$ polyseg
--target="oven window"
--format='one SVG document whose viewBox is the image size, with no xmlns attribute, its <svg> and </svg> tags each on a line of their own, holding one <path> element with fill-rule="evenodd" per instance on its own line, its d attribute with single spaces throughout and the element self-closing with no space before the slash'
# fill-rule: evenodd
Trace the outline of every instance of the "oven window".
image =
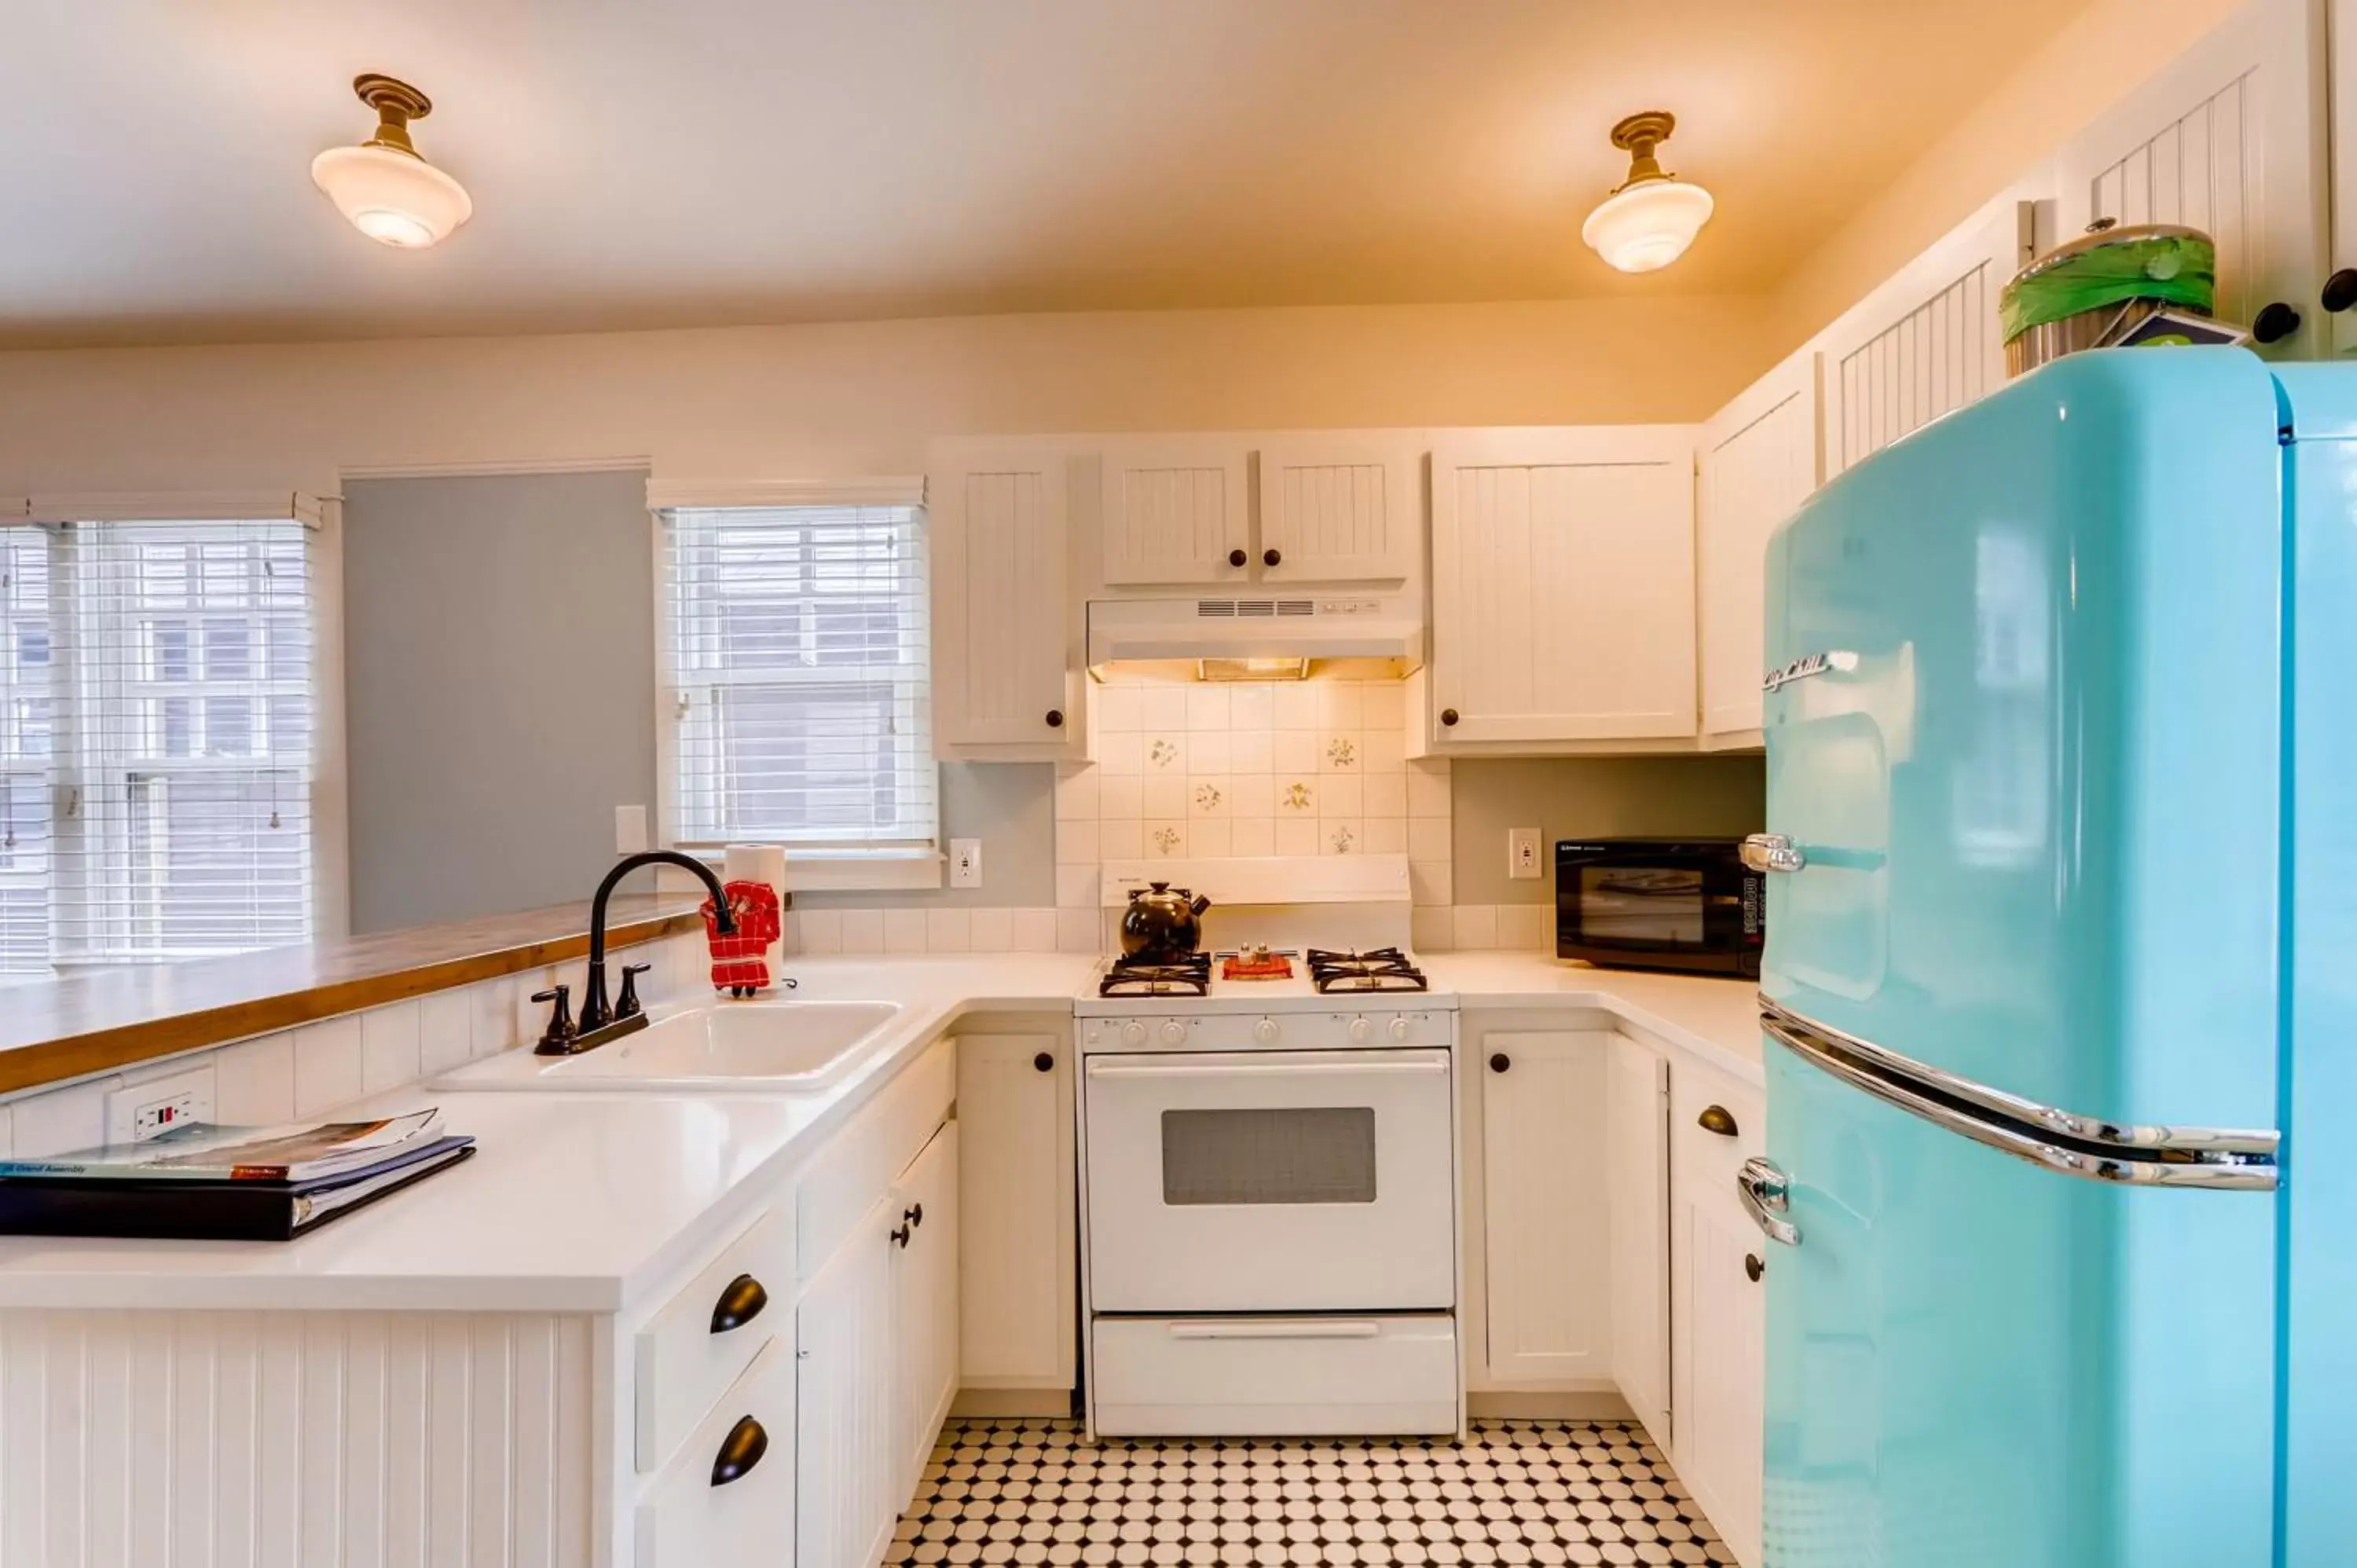
<svg viewBox="0 0 2357 1568">
<path fill-rule="evenodd" d="M 1160 1113 L 1164 1203 L 1172 1206 L 1304 1204 L 1372 1204 L 1377 1199 L 1374 1112 L 1369 1107 L 1170 1110 Z"/>
<path fill-rule="evenodd" d="M 1705 937 L 1705 877 L 1702 870 L 1653 867 L 1585 866 L 1580 869 L 1578 919 L 1585 939 L 1656 942 L 1701 943 Z"/>
</svg>

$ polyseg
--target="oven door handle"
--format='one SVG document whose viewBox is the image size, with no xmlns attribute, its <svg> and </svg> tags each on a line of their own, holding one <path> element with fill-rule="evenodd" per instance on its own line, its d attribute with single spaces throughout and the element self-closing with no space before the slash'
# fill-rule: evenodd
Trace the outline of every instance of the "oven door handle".
<svg viewBox="0 0 2357 1568">
<path fill-rule="evenodd" d="M 1449 1068 L 1446 1058 L 1378 1062 L 1352 1061 L 1328 1063 L 1200 1063 L 1185 1065 L 1157 1061 L 1093 1058 L 1087 1063 L 1086 1073 L 1090 1079 L 1176 1079 L 1217 1076 L 1238 1078 L 1353 1076 L 1446 1076 Z"/>
<path fill-rule="evenodd" d="M 1213 1321 L 1175 1321 L 1168 1327 L 1170 1338 L 1185 1340 L 1267 1340 L 1369 1339 L 1380 1337 L 1381 1326 L 1372 1320 L 1353 1320 L 1232 1322 Z"/>
</svg>

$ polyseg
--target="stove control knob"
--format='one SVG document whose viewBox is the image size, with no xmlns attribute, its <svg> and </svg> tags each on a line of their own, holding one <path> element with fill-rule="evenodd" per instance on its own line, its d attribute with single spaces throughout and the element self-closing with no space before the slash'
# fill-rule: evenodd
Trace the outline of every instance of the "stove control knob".
<svg viewBox="0 0 2357 1568">
<path fill-rule="evenodd" d="M 1121 1039 L 1124 1044 L 1132 1047 L 1143 1045 L 1146 1038 L 1146 1027 L 1143 1022 L 1133 1020 L 1125 1023 L 1121 1026 Z"/>
<path fill-rule="evenodd" d="M 1175 1019 L 1164 1021 L 1159 1029 L 1160 1042 L 1167 1046 L 1178 1046 L 1184 1044 L 1187 1037 L 1187 1029 L 1184 1024 Z"/>
<path fill-rule="evenodd" d="M 1373 1023 L 1364 1015 L 1351 1017 L 1348 1026 L 1348 1037 L 1354 1043 L 1365 1043 L 1372 1037 Z"/>
<path fill-rule="evenodd" d="M 1255 1042 L 1264 1045 L 1274 1044 L 1279 1038 L 1280 1027 L 1275 1019 L 1264 1016 L 1254 1025 L 1253 1033 Z"/>
<path fill-rule="evenodd" d="M 1411 1031 L 1410 1023 L 1406 1015 L 1394 1015 L 1387 1025 L 1387 1033 L 1393 1041 L 1404 1041 L 1407 1039 Z"/>
</svg>

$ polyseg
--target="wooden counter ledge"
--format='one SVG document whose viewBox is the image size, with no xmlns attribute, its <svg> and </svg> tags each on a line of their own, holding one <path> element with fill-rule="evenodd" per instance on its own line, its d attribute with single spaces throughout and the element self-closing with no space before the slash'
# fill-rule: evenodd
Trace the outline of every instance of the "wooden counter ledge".
<svg viewBox="0 0 2357 1568">
<path fill-rule="evenodd" d="M 13 1092 L 275 1031 L 339 1015 L 586 956 L 590 907 L 584 901 L 502 916 L 179 963 L 111 968 L 21 986 L 0 986 L 0 1092 Z M 608 951 L 701 928 L 696 903 L 676 895 L 617 895 L 608 908 Z"/>
</svg>

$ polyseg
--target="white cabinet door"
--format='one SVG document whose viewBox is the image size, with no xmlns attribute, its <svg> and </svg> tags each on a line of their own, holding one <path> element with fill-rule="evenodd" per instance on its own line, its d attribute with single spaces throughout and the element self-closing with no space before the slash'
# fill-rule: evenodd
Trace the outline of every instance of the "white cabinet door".
<svg viewBox="0 0 2357 1568">
<path fill-rule="evenodd" d="M 1718 1532 L 1746 1568 L 1760 1563 L 1764 1391 L 1764 1283 L 1751 1276 L 1752 1266 L 1767 1267 L 1768 1243 L 1740 1208 L 1730 1187 L 1726 1190 L 1690 1188 L 1681 1195 L 1674 1245 L 1681 1260 L 1672 1316 L 1675 1337 L 1674 1459 L 1677 1472 Z"/>
<path fill-rule="evenodd" d="M 2001 288 L 2031 257 L 2034 242 L 2033 203 L 2008 198 L 1996 201 L 1930 249 L 1827 328 L 1820 340 L 1824 364 L 1824 475 L 1829 479 L 1937 416 L 1975 401 L 2005 383 L 2006 375 L 1998 303 Z"/>
<path fill-rule="evenodd" d="M 1609 1377 L 1612 1372 L 1609 1207 L 1600 1178 L 1608 1145 L 1606 1075 L 1615 1036 L 1606 1030 L 1488 1034 L 1481 1044 L 1483 1215 L 1488 1377 L 1497 1383 L 1541 1383 Z"/>
<path fill-rule="evenodd" d="M 1076 607 L 1070 594 L 1066 453 L 1060 448 L 1015 443 L 1000 447 L 945 445 L 932 453 L 928 478 L 934 618 L 935 727 L 938 743 L 945 752 L 1052 757 L 1078 748 L 1083 730 L 1074 644 Z"/>
<path fill-rule="evenodd" d="M 959 1378 L 959 1257 L 958 1122 L 947 1122 L 896 1182 L 892 1200 L 899 1217 L 895 1230 L 893 1318 L 896 1347 L 894 1382 L 898 1408 L 891 1512 L 896 1516 L 909 1499 L 955 1393 Z"/>
<path fill-rule="evenodd" d="M 1247 582 L 1252 564 L 1246 448 L 1241 440 L 1202 439 L 1178 442 L 1123 443 L 1108 447 L 1103 457 L 1102 561 L 1103 580 L 1114 587 Z"/>
<path fill-rule="evenodd" d="M 1259 546 L 1253 562 L 1264 582 L 1335 582 L 1407 578 L 1422 541 L 1422 489 L 1415 453 L 1405 444 L 1316 437 L 1282 437 L 1264 441 L 1258 455 Z"/>
<path fill-rule="evenodd" d="M 1822 358 L 1812 350 L 1789 360 L 1740 395 L 1704 426 L 1698 451 L 1697 531 L 1702 735 L 1708 738 L 1755 737 L 1762 724 L 1765 551 L 1770 535 L 1817 488 L 1821 474 Z"/>
<path fill-rule="evenodd" d="M 795 1317 L 798 1346 L 795 1561 L 800 1568 L 869 1568 L 880 1555 L 903 1498 L 895 1492 L 901 1467 L 896 1447 L 900 1424 L 896 1394 L 893 1230 L 900 1212 L 889 1195 L 866 1210 L 841 1248 L 817 1271 L 805 1289 Z"/>
<path fill-rule="evenodd" d="M 958 1059 L 959 1181 L 961 1202 L 961 1379 L 969 1387 L 1064 1389 L 1074 1387 L 1076 1305 L 1075 1166 L 1071 1039 L 1049 1035 L 969 1035 L 960 1038 Z"/>
<path fill-rule="evenodd" d="M 1454 432 L 1436 439 L 1433 456 L 1433 607 L 1429 680 L 1435 743 L 1526 742 L 1692 736 L 1695 729 L 1693 426 L 1631 426 Z"/>
<path fill-rule="evenodd" d="M 1668 1061 L 1643 1045 L 1618 1033 L 1611 1037 L 1606 1077 L 1607 1154 L 1609 1227 L 1610 1329 L 1613 1376 L 1631 1409 L 1666 1452 L 1670 1444 Z"/>
<path fill-rule="evenodd" d="M 2219 317 L 2250 325 L 2269 302 L 2285 303 L 2300 314 L 2300 328 L 2260 351 L 2299 359 L 2321 355 L 2331 347 L 2319 299 L 2326 231 L 2327 178 L 2319 133 L 2327 110 L 2315 89 L 2325 45 L 2321 0 L 2253 0 L 2064 146 L 2058 162 L 2058 237 L 2073 237 L 2097 219 L 2191 225 L 2211 234 L 2217 244 Z M 2355 177 L 2344 159 L 2335 177 L 2345 184 Z M 2357 220 L 2345 204 L 2338 216 L 2345 229 Z"/>
</svg>

